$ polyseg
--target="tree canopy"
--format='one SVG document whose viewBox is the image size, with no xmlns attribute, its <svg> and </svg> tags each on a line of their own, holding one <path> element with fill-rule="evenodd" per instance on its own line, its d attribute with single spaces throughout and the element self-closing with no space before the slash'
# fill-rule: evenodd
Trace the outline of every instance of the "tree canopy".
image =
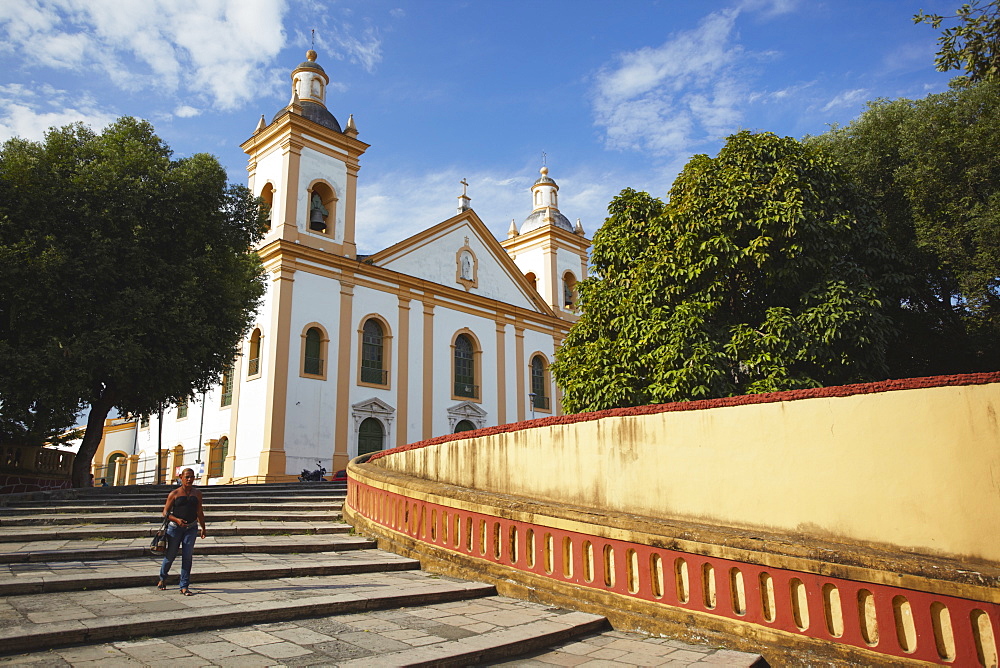
<svg viewBox="0 0 1000 668">
<path fill-rule="evenodd" d="M 964 70 L 970 83 L 995 79 L 1000 75 L 1000 0 L 991 0 L 983 5 L 980 0 L 974 0 L 959 7 L 954 16 L 947 17 L 934 14 L 926 14 L 922 11 L 913 17 L 914 23 L 927 23 L 937 30 L 946 19 L 957 19 L 959 23 L 945 29 L 938 40 L 939 48 L 935 62 L 937 70 L 944 72 L 954 69 Z"/>
<path fill-rule="evenodd" d="M 0 439 L 21 441 L 74 424 L 57 424 L 85 404 L 92 408 L 74 470 L 74 484 L 85 484 L 106 416 L 113 407 L 126 414 L 146 414 L 211 386 L 233 359 L 265 289 L 260 261 L 250 249 L 263 231 L 260 209 L 245 187 L 227 185 L 225 172 L 216 159 L 204 153 L 176 160 L 149 123 L 124 117 L 98 134 L 80 124 L 51 129 L 41 143 L 15 138 L 0 146 L 0 303 Z"/>
<path fill-rule="evenodd" d="M 806 140 L 844 165 L 874 207 L 883 228 L 894 243 L 913 279 L 902 296 L 901 327 L 905 338 L 894 350 L 892 369 L 896 377 L 993 370 L 1000 368 L 1000 80 L 971 85 L 958 81 L 949 91 L 919 100 L 876 100 L 860 117 L 848 125 Z"/>
<path fill-rule="evenodd" d="M 609 205 L 609 218 L 595 235 L 592 256 L 594 276 L 580 284 L 581 314 L 558 353 L 553 373 L 564 390 L 566 411 L 577 411 L 791 389 L 885 378 L 887 348 L 894 334 L 888 297 L 898 287 L 897 262 L 870 208 L 833 160 L 793 139 L 743 131 L 730 137 L 717 157 L 694 156 L 674 182 L 668 203 L 626 188 Z"/>
</svg>

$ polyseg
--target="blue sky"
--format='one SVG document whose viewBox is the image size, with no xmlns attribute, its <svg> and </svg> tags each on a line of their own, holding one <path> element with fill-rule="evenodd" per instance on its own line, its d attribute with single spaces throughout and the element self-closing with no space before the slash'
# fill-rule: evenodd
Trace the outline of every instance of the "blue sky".
<svg viewBox="0 0 1000 668">
<path fill-rule="evenodd" d="M 40 140 L 46 127 L 80 120 L 99 128 L 122 114 L 147 118 L 179 156 L 205 151 L 218 156 L 234 181 L 246 183 L 245 157 L 238 145 L 250 135 L 262 113 L 269 119 L 290 99 L 289 71 L 303 59 L 314 28 L 319 61 L 331 77 L 327 106 L 343 124 L 353 112 L 362 140 L 372 145 L 361 161 L 357 240 L 360 252 L 373 252 L 453 215 L 464 177 L 475 209 L 500 239 L 514 217 L 519 224 L 531 210 L 528 190 L 546 153 L 550 173 L 560 184 L 560 208 L 572 221 L 581 218 L 588 237 L 602 224 L 609 199 L 627 186 L 665 197 L 674 177 L 694 153 L 716 154 L 727 135 L 744 128 L 800 137 L 855 118 L 872 98 L 920 97 L 944 90 L 951 75 L 934 71 L 937 31 L 910 19 L 919 10 L 951 14 L 960 0 L 681 0 L 602 2 L 587 0 L 508 1 L 162 0 L 5 0 L 0 2 L 0 140 L 16 135 Z"/>
</svg>

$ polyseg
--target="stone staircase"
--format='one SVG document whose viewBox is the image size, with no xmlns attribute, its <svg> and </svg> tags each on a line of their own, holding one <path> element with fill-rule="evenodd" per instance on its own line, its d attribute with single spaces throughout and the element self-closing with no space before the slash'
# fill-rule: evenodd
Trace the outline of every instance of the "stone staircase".
<svg viewBox="0 0 1000 668">
<path fill-rule="evenodd" d="M 167 592 L 155 589 L 159 559 L 147 552 L 169 486 L 101 488 L 0 497 L 0 664 L 28 665 L 228 665 L 469 665 L 511 662 L 521 665 L 574 665 L 613 660 L 618 665 L 753 665 L 760 657 L 611 631 L 603 617 L 498 596 L 492 586 L 422 572 L 417 561 L 379 550 L 340 519 L 345 486 L 329 483 L 203 487 L 208 536 L 196 543 L 191 597 L 179 596 L 176 585 L 180 562 L 176 560 Z"/>
</svg>

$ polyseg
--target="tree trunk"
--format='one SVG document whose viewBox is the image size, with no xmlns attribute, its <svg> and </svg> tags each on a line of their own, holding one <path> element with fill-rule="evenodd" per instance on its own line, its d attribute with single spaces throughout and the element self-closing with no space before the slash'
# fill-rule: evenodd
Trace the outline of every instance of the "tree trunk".
<svg viewBox="0 0 1000 668">
<path fill-rule="evenodd" d="M 77 488 L 90 486 L 91 463 L 103 437 L 104 423 L 113 405 L 113 401 L 106 389 L 94 404 L 92 402 L 85 433 L 79 449 L 74 460 L 72 472 L 72 485 Z"/>
</svg>

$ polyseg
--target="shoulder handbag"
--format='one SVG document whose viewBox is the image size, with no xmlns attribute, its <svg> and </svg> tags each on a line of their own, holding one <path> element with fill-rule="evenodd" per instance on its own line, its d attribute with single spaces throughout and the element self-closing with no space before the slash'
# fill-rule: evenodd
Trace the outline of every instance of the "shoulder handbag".
<svg viewBox="0 0 1000 668">
<path fill-rule="evenodd" d="M 164 554 L 167 548 L 168 537 L 166 531 L 169 521 L 168 517 L 164 519 L 160 527 L 154 535 L 149 546 L 149 550 L 152 554 L 157 555 Z"/>
</svg>

